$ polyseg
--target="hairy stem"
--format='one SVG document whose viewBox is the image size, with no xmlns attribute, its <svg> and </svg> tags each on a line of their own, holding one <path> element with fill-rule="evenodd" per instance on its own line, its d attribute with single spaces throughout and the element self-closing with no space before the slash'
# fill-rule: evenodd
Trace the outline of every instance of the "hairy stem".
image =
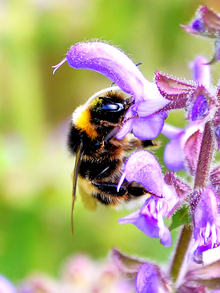
<svg viewBox="0 0 220 293">
<path fill-rule="evenodd" d="M 206 122 L 205 126 L 199 156 L 197 166 L 195 177 L 194 186 L 194 191 L 197 189 L 204 189 L 207 185 L 209 178 L 210 170 L 214 152 L 215 146 L 215 142 L 211 122 Z M 176 282 L 178 278 L 188 250 L 192 235 L 192 229 L 188 226 L 184 226 L 181 231 L 177 245 L 171 268 L 170 274 L 172 278 L 174 283 Z"/>
<path fill-rule="evenodd" d="M 183 263 L 186 256 L 186 255 L 191 238 L 192 234 L 192 232 L 191 228 L 187 226 L 183 226 L 178 241 L 175 253 L 173 260 L 171 269 L 170 274 L 174 283 L 176 283 L 177 280 Z"/>
<path fill-rule="evenodd" d="M 200 153 L 199 155 L 196 173 L 194 186 L 194 190 L 198 188 L 205 188 L 207 185 L 209 178 L 210 170 L 214 152 L 215 145 L 215 141 L 212 126 L 210 121 L 205 124 L 205 127 L 201 145 Z"/>
</svg>

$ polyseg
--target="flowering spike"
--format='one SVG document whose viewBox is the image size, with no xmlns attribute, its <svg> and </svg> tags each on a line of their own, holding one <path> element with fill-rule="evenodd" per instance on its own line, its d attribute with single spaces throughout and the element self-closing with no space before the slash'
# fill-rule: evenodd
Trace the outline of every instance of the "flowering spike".
<svg viewBox="0 0 220 293">
<path fill-rule="evenodd" d="M 51 67 L 54 68 L 53 72 L 53 76 L 54 75 L 58 68 L 64 64 L 67 60 L 66 56 L 63 60 L 56 65 Z"/>
</svg>

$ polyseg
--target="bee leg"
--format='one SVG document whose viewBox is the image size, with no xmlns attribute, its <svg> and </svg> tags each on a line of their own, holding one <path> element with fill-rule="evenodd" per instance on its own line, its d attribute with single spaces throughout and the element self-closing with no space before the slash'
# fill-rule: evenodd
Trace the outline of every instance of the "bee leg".
<svg viewBox="0 0 220 293">
<path fill-rule="evenodd" d="M 127 145 L 125 149 L 125 151 L 130 151 L 136 149 L 140 149 L 153 147 L 157 146 L 157 143 L 156 143 L 151 140 L 145 140 L 145 141 L 138 139 L 134 137 L 130 139 L 128 144 Z"/>
<path fill-rule="evenodd" d="M 127 199 L 128 200 L 132 198 L 141 196 L 146 194 L 149 193 L 141 184 L 137 182 L 133 182 L 129 183 L 125 180 L 123 184 L 121 186 L 119 191 L 117 191 L 117 188 L 118 182 L 101 181 L 91 182 L 99 191 L 112 197 L 121 198 Z"/>
</svg>

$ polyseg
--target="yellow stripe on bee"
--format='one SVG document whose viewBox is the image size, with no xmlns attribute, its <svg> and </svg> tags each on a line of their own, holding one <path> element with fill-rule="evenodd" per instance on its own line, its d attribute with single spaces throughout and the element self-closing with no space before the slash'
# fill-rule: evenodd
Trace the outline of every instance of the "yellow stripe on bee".
<svg viewBox="0 0 220 293">
<path fill-rule="evenodd" d="M 95 139 L 98 135 L 98 134 L 93 125 L 91 122 L 91 116 L 90 111 L 89 109 L 84 107 L 85 106 L 79 106 L 73 114 L 73 121 L 77 129 L 78 128 L 80 130 L 85 131 L 87 134 L 91 139 Z"/>
</svg>

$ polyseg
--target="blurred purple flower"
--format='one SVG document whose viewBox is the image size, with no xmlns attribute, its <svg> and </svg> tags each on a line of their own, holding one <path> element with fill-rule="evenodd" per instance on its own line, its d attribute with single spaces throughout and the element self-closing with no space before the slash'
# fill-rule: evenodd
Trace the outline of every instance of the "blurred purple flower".
<svg viewBox="0 0 220 293">
<path fill-rule="evenodd" d="M 202 36 L 213 38 L 215 38 L 219 36 L 220 26 L 220 17 L 215 13 L 204 5 L 201 5 L 198 9 L 195 14 L 195 18 L 193 20 L 190 25 L 182 25 L 183 29 L 184 28 L 187 33 L 196 34 Z"/>
<path fill-rule="evenodd" d="M 193 75 L 193 80 L 199 85 L 203 85 L 207 88 L 211 87 L 210 86 L 211 81 L 210 68 L 210 67 L 207 62 L 208 62 L 207 59 L 202 56 L 198 56 L 195 60 L 195 61 L 190 64 L 191 69 L 192 67 Z"/>
<path fill-rule="evenodd" d="M 0 292 L 3 293 L 16 293 L 17 291 L 10 281 L 6 278 L 4 276 L 0 275 Z"/>
<path fill-rule="evenodd" d="M 193 215 L 194 229 L 193 233 L 194 233 L 195 242 L 190 251 L 188 259 L 190 260 L 193 256 L 197 256 L 210 249 L 217 248 L 220 244 L 220 224 L 218 212 L 218 205 L 217 198 L 215 194 L 211 188 L 207 187 L 202 193 L 198 204 Z"/>
<path fill-rule="evenodd" d="M 55 72 L 61 65 L 67 61 L 68 65 L 74 68 L 85 69 L 96 71 L 104 75 L 110 79 L 123 91 L 133 96 L 135 104 L 131 106 L 125 118 L 124 124 L 116 137 L 120 139 L 131 131 L 139 138 L 149 140 L 155 138 L 161 132 L 167 114 L 163 114 L 151 115 L 161 109 L 170 102 L 161 96 L 157 88 L 156 84 L 149 82 L 142 74 L 138 68 L 129 57 L 117 48 L 106 43 L 100 42 L 88 42 L 86 43 L 79 43 L 71 47 L 66 56 L 60 63 L 53 67 Z M 149 128 L 151 133 L 147 133 Z M 146 126 L 148 130 L 144 130 Z"/>
<path fill-rule="evenodd" d="M 149 263 L 144 263 L 140 268 L 137 274 L 136 279 L 136 289 L 137 293 L 163 293 L 168 292 L 168 289 L 165 290 L 165 286 L 160 282 L 160 279 L 154 265 L 153 265 Z"/>
<path fill-rule="evenodd" d="M 151 196 L 148 197 L 142 208 L 119 220 L 119 224 L 132 223 L 139 229 L 149 237 L 160 238 L 161 243 L 165 246 L 170 246 L 172 243 L 171 235 L 169 229 L 165 225 L 163 219 L 174 205 L 174 201 L 176 201 L 175 193 L 172 187 L 167 185 L 164 181 L 160 166 L 154 156 L 150 153 L 146 151 L 138 151 L 130 156 L 126 164 L 125 168 L 118 185 L 118 191 L 125 178 L 130 182 L 136 181 L 142 184 L 148 191 Z"/>
</svg>

